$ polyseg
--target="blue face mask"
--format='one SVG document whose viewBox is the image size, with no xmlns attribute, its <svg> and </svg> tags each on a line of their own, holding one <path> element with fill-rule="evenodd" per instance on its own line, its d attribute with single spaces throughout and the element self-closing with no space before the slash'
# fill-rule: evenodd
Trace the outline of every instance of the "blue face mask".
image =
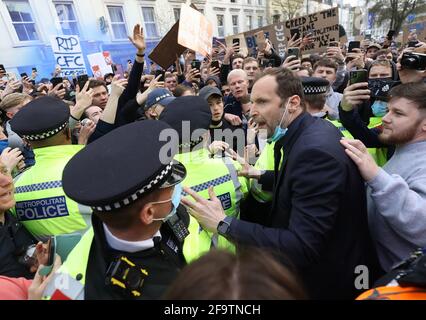
<svg viewBox="0 0 426 320">
<path fill-rule="evenodd" d="M 155 202 L 153 203 L 165 203 L 169 201 L 173 202 L 172 203 L 172 209 L 168 215 L 166 217 L 162 218 L 155 218 L 151 220 L 156 221 L 161 221 L 164 223 L 168 221 L 172 216 L 176 214 L 177 207 L 179 206 L 181 198 L 182 191 L 182 187 L 180 183 L 176 185 L 175 186 L 171 199 Z"/>
<path fill-rule="evenodd" d="M 372 109 L 372 111 L 375 117 L 383 117 L 388 111 L 387 102 L 379 100 L 376 100 L 371 107 Z"/>
<path fill-rule="evenodd" d="M 286 105 L 286 107 L 280 122 L 278 126 L 275 127 L 275 130 L 272 136 L 269 138 L 267 140 L 268 143 L 275 142 L 279 140 L 281 138 L 287 133 L 288 129 L 286 126 L 286 128 L 282 128 L 281 125 L 286 115 L 287 113 L 288 115 L 288 108 L 289 100 Z"/>
</svg>

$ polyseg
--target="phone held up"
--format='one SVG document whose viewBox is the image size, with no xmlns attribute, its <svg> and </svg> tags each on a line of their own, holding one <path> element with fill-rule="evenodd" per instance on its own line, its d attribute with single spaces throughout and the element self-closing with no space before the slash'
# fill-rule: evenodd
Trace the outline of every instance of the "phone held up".
<svg viewBox="0 0 426 320">
<path fill-rule="evenodd" d="M 350 71 L 350 72 L 349 78 L 351 86 L 352 84 L 368 82 L 368 71 L 364 69 L 359 69 L 361 70 L 356 70 Z"/>
</svg>

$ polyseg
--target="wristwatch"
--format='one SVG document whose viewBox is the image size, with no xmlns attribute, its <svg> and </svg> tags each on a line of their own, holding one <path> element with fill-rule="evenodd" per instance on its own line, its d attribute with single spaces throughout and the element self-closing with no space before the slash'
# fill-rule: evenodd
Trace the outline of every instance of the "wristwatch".
<svg viewBox="0 0 426 320">
<path fill-rule="evenodd" d="M 225 220 L 220 221 L 217 227 L 218 234 L 223 236 L 225 237 L 229 235 L 230 229 L 230 228 L 233 218 L 228 216 L 223 219 Z"/>
</svg>

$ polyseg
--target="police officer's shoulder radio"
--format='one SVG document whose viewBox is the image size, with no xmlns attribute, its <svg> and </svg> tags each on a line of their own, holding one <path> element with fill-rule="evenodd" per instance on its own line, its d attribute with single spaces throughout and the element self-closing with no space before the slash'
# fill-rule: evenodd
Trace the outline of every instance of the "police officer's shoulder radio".
<svg viewBox="0 0 426 320">
<path fill-rule="evenodd" d="M 180 218 L 178 214 L 174 214 L 166 223 L 167 225 L 171 230 L 177 239 L 180 243 L 183 243 L 184 239 L 189 235 L 189 231 L 183 220 Z"/>
</svg>

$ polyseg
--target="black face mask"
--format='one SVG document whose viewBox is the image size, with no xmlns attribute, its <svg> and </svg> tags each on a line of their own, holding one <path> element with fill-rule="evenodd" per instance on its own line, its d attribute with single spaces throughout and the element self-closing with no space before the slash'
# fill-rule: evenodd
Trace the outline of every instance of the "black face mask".
<svg viewBox="0 0 426 320">
<path fill-rule="evenodd" d="M 388 98 L 389 91 L 398 83 L 395 81 L 391 79 L 393 78 L 389 77 L 387 78 L 380 78 L 372 79 L 368 80 L 368 88 L 371 92 L 371 97 L 375 99 L 387 100 Z"/>
</svg>

